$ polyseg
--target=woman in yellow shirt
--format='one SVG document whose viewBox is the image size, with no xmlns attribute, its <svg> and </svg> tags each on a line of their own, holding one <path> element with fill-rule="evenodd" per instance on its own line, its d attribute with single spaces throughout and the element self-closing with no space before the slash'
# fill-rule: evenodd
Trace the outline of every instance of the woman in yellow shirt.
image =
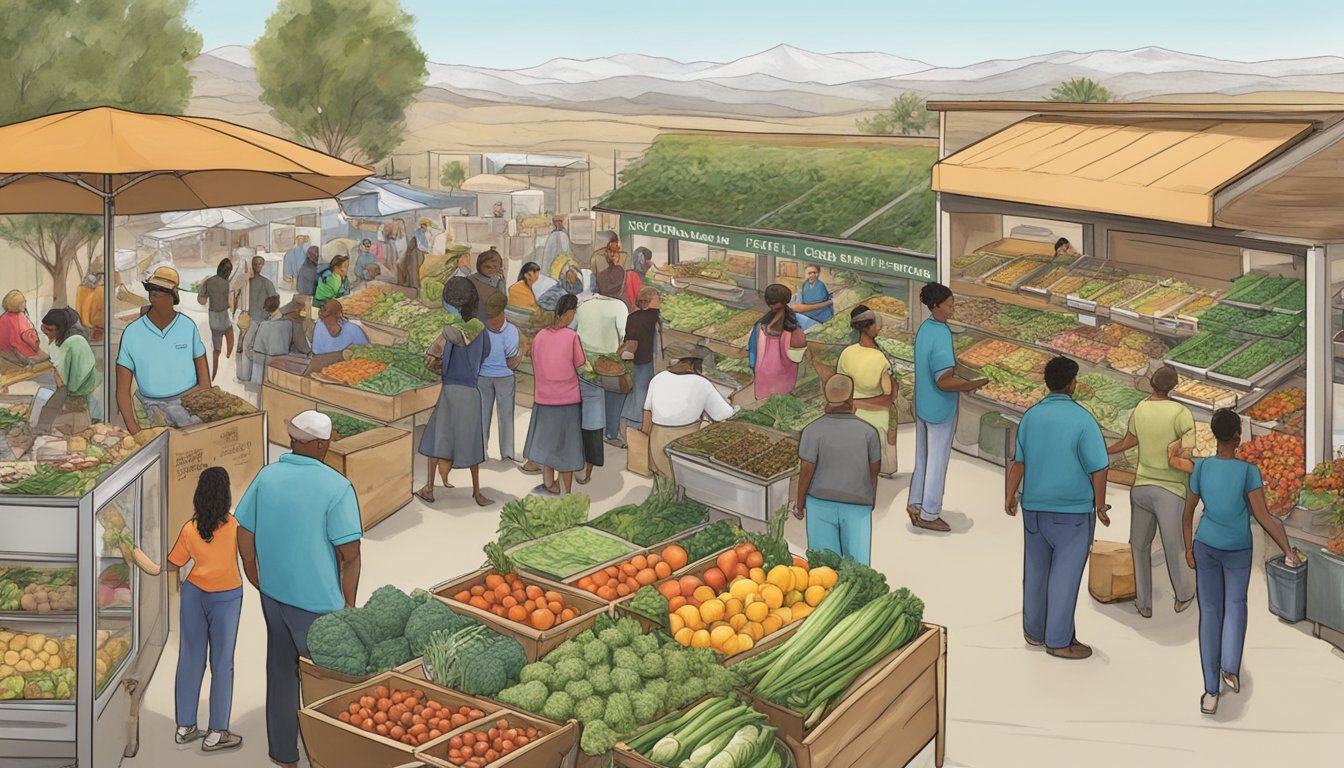
<svg viewBox="0 0 1344 768">
<path fill-rule="evenodd" d="M 876 339 L 881 329 L 881 317 L 862 304 L 851 309 L 851 326 L 856 336 L 856 342 L 842 350 L 835 373 L 849 376 L 854 382 L 855 415 L 874 426 L 882 440 L 881 476 L 892 477 L 897 472 L 896 435 L 895 425 L 889 417 L 896 390 L 890 371 L 890 362 L 877 345 Z"/>
<path fill-rule="evenodd" d="M 516 309 L 529 311 L 535 316 L 541 313 L 541 309 L 537 303 L 533 290 L 533 286 L 541 275 L 541 267 L 535 262 L 527 262 L 522 267 L 519 273 L 517 281 L 508 288 L 508 304 Z"/>
</svg>

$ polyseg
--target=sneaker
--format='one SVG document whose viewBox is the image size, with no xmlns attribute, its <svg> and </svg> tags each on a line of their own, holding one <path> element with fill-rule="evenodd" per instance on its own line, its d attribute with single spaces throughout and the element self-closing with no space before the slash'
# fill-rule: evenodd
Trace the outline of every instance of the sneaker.
<svg viewBox="0 0 1344 768">
<path fill-rule="evenodd" d="M 211 730 L 201 745 L 202 752 L 210 752 L 234 749 L 241 747 L 243 741 L 242 737 L 227 731 L 221 731 Z"/>
<path fill-rule="evenodd" d="M 1136 606 L 1139 615 L 1146 619 L 1151 618 L 1153 614 L 1151 608 L 1144 608 Z"/>
<path fill-rule="evenodd" d="M 1062 648 L 1048 648 L 1047 653 L 1052 656 L 1059 658 L 1071 660 L 1080 660 L 1089 658 L 1093 653 L 1092 648 L 1075 640 L 1068 647 Z"/>
<path fill-rule="evenodd" d="M 195 725 L 188 727 L 178 727 L 175 732 L 174 737 L 175 742 L 180 745 L 190 743 L 205 736 Z"/>
</svg>

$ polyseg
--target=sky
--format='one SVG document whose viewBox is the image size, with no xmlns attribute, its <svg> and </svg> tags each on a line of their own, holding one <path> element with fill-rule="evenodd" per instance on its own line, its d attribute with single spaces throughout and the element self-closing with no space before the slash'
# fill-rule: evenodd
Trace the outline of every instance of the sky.
<svg viewBox="0 0 1344 768">
<path fill-rule="evenodd" d="M 431 62 L 511 69 L 528 68 L 558 57 L 589 59 L 621 53 L 639 53 L 685 61 L 731 61 L 784 43 L 819 53 L 880 51 L 941 66 L 960 66 L 996 58 L 1018 58 L 1060 51 L 1126 50 L 1151 46 L 1240 61 L 1344 54 L 1339 42 L 1344 25 L 1344 3 L 1300 3 L 1287 6 L 1264 0 L 1133 0 L 1103 4 L 1088 0 L 1019 2 L 948 0 L 913 2 L 906 0 L 672 0 L 468 0 L 403 0 L 402 5 L 416 17 L 419 42 Z M 204 37 L 203 51 L 228 45 L 249 45 L 260 35 L 276 4 L 273 0 L 193 0 L 187 18 Z"/>
</svg>

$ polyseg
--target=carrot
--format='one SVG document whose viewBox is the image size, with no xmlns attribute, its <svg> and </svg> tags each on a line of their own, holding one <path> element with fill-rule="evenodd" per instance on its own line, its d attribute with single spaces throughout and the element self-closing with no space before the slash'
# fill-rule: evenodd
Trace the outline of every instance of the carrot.
<svg viewBox="0 0 1344 768">
<path fill-rule="evenodd" d="M 548 629 L 554 625 L 555 621 L 555 615 L 547 608 L 539 608 L 531 614 L 531 624 L 535 629 L 542 630 Z"/>
<path fill-rule="evenodd" d="M 501 575 L 491 573 L 487 575 L 485 581 L 485 588 L 492 590 L 505 583 L 505 581 Z"/>
</svg>

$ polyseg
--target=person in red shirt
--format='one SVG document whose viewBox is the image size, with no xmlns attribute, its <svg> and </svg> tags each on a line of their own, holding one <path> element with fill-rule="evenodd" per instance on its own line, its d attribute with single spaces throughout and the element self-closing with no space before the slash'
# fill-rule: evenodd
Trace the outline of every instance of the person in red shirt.
<svg viewBox="0 0 1344 768">
<path fill-rule="evenodd" d="M 42 351 L 37 332 L 27 314 L 26 307 L 26 298 L 19 290 L 11 290 L 0 303 L 4 311 L 0 318 L 0 352 L 17 364 L 26 365 L 30 363 L 48 359 L 47 354 Z"/>
</svg>

